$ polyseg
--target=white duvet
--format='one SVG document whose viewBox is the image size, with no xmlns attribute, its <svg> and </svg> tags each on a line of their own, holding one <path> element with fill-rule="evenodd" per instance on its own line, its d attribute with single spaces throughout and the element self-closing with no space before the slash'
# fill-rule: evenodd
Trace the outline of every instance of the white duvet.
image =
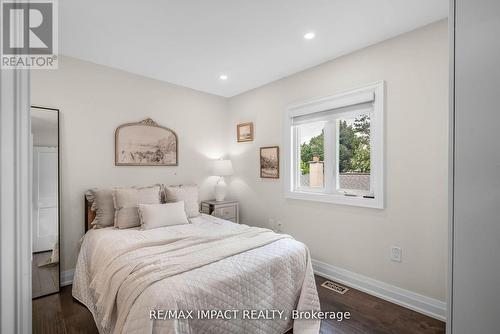
<svg viewBox="0 0 500 334">
<path fill-rule="evenodd" d="M 293 326 L 295 333 L 319 333 L 319 322 L 311 320 L 292 320 L 290 316 L 293 309 L 306 311 L 319 310 L 319 303 L 308 251 L 303 244 L 286 235 L 275 234 L 269 230 L 237 224 L 201 214 L 189 224 L 148 230 L 107 228 L 89 231 L 84 238 L 78 260 L 73 283 L 73 296 L 87 306 L 93 315 L 100 333 L 284 333 Z M 223 316 L 212 311 L 212 316 L 200 316 L 199 310 L 217 310 L 226 311 Z M 180 312 L 169 317 L 158 316 L 176 310 Z"/>
</svg>

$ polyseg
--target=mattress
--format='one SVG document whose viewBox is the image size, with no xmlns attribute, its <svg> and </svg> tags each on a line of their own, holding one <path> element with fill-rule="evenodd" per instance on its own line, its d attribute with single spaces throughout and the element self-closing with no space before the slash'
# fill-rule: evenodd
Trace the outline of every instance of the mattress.
<svg viewBox="0 0 500 334">
<path fill-rule="evenodd" d="M 292 319 L 292 310 L 319 311 L 319 302 L 309 254 L 306 246 L 290 237 L 278 237 L 263 245 L 212 261 L 161 279 L 154 281 L 142 288 L 128 305 L 124 302 L 127 298 L 120 298 L 121 290 L 127 290 L 121 283 L 116 284 L 117 275 L 108 273 L 118 260 L 117 253 L 131 254 L 138 249 L 152 248 L 152 239 L 156 242 L 188 235 L 215 235 L 232 231 L 249 233 L 257 228 L 237 224 L 203 214 L 190 220 L 190 224 L 165 227 L 151 230 L 103 228 L 89 231 L 83 238 L 73 282 L 73 296 L 87 307 L 93 315 L 100 333 L 264 333 L 284 333 L 293 327 L 296 334 L 319 333 L 319 320 Z M 107 291 L 102 291 L 103 287 L 113 286 L 118 285 L 116 297 L 109 302 L 113 311 L 109 317 L 104 317 L 99 306 Z M 154 261 L 168 266 L 168 259 L 159 258 Z M 206 251 L 206 257 L 210 258 L 212 251 Z M 134 275 L 129 275 L 125 281 L 131 281 Z M 181 268 L 191 268 L 188 262 Z M 101 290 L 94 288 L 101 285 Z"/>
</svg>

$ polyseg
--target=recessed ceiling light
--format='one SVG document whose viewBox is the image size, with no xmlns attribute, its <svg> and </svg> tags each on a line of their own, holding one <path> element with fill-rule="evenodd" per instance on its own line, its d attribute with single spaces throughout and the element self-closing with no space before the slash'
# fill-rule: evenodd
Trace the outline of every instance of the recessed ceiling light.
<svg viewBox="0 0 500 334">
<path fill-rule="evenodd" d="M 304 33 L 304 37 L 306 40 L 310 40 L 314 38 L 315 38 L 315 33 L 313 32 L 309 32 L 305 34 Z"/>
<path fill-rule="evenodd" d="M 223 74 L 218 77 L 222 80 L 227 80 L 228 78 L 228 76 L 224 74 Z"/>
</svg>

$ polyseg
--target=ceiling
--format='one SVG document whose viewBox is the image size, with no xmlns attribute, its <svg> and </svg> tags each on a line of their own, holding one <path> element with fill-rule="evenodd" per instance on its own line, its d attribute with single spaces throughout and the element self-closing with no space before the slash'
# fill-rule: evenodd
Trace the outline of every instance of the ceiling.
<svg viewBox="0 0 500 334">
<path fill-rule="evenodd" d="M 225 97 L 230 97 L 316 65 L 339 56 L 395 36 L 446 17 L 448 13 L 448 0 L 227 0 L 146 0 L 142 1 L 134 0 L 67 0 L 59 1 L 60 21 L 60 53 L 85 60 Z M 316 38 L 309 40 L 304 39 L 304 34 L 311 31 L 316 34 Z M 227 81 L 219 78 L 221 74 L 228 75 Z"/>
</svg>

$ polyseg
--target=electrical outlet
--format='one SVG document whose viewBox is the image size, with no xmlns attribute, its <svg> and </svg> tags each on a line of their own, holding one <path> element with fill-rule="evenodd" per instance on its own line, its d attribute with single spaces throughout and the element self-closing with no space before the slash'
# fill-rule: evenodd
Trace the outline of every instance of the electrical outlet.
<svg viewBox="0 0 500 334">
<path fill-rule="evenodd" d="M 396 246 L 392 246 L 391 249 L 390 257 L 391 261 L 397 262 L 401 262 L 402 260 L 402 250 L 401 248 Z"/>
<path fill-rule="evenodd" d="M 283 226 L 282 222 L 278 220 L 276 223 L 275 232 L 280 233 L 284 232 L 283 231 Z"/>
</svg>

